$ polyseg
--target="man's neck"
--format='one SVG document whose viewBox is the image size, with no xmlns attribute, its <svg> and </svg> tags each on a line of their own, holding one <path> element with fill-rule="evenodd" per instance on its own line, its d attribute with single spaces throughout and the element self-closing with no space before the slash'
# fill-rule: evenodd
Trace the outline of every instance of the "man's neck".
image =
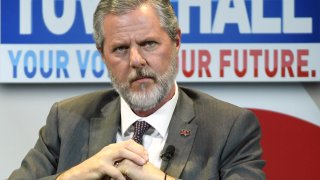
<svg viewBox="0 0 320 180">
<path fill-rule="evenodd" d="M 146 117 L 152 114 L 158 110 L 159 109 L 174 96 L 175 92 L 176 85 L 174 84 L 168 93 L 154 108 L 144 111 L 135 111 L 133 110 L 135 114 L 136 114 L 141 117 Z"/>
</svg>

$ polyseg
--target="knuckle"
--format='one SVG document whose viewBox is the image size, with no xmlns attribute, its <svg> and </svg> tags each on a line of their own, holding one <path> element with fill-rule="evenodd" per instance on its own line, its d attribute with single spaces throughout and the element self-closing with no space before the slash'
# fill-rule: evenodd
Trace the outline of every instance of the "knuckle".
<svg viewBox="0 0 320 180">
<path fill-rule="evenodd" d="M 132 142 L 130 139 L 129 141 L 125 141 L 124 143 L 124 147 L 127 148 L 131 146 Z"/>
<path fill-rule="evenodd" d="M 123 149 L 119 149 L 117 152 L 119 156 L 123 157 L 125 154 L 125 150 Z"/>
</svg>

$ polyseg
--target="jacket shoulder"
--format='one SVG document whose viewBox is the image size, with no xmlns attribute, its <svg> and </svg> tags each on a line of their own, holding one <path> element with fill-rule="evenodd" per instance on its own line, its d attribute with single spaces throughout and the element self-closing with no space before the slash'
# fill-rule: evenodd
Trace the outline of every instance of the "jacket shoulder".
<svg viewBox="0 0 320 180">
<path fill-rule="evenodd" d="M 100 111 L 105 105 L 119 97 L 118 93 L 114 90 L 113 89 L 109 90 L 105 90 L 97 91 L 65 99 L 57 103 L 57 105 L 59 109 L 59 111 L 66 111 L 70 113 L 73 112 L 79 114 L 79 113 L 84 115 L 89 114 L 93 114 L 100 113 Z"/>
<path fill-rule="evenodd" d="M 220 111 L 227 110 L 231 110 L 239 112 L 246 110 L 242 108 L 233 104 L 220 100 L 210 95 L 200 91 L 193 89 L 182 87 L 180 87 L 184 94 L 185 93 L 194 103 L 196 108 L 197 107 L 206 109 L 210 109 L 212 108 L 216 110 L 222 110 Z"/>
<path fill-rule="evenodd" d="M 255 116 L 250 110 L 249 110 L 224 101 L 218 99 L 200 91 L 192 89 L 182 87 L 181 89 L 183 93 L 187 95 L 186 96 L 192 100 L 196 118 L 199 125 L 202 125 L 210 127 L 220 127 L 223 125 L 229 128 L 241 117 L 253 116 L 255 120 Z"/>
</svg>

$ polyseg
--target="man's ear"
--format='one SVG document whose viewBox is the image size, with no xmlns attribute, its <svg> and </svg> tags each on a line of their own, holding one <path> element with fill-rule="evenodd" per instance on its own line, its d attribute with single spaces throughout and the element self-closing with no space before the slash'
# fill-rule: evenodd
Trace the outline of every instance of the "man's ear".
<svg viewBox="0 0 320 180">
<path fill-rule="evenodd" d="M 103 55 L 103 48 L 97 45 L 96 44 L 96 48 L 99 52 L 102 57 Z"/>
<path fill-rule="evenodd" d="M 177 31 L 175 39 L 175 45 L 177 49 L 177 51 L 178 51 L 181 45 L 181 31 L 179 27 L 176 31 Z"/>
<path fill-rule="evenodd" d="M 103 52 L 103 47 L 98 47 L 100 46 L 96 45 L 96 49 L 97 49 L 101 57 L 101 59 L 102 59 L 105 64 L 106 62 Z"/>
</svg>

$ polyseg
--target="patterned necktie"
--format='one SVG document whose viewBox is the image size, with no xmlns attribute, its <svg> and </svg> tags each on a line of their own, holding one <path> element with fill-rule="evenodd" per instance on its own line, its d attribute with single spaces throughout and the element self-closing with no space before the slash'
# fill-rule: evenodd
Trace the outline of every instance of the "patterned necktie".
<svg viewBox="0 0 320 180">
<path fill-rule="evenodd" d="M 142 145 L 142 138 L 145 132 L 151 127 L 147 122 L 143 121 L 137 121 L 133 124 L 134 128 L 134 133 L 132 139 L 136 142 Z"/>
</svg>

